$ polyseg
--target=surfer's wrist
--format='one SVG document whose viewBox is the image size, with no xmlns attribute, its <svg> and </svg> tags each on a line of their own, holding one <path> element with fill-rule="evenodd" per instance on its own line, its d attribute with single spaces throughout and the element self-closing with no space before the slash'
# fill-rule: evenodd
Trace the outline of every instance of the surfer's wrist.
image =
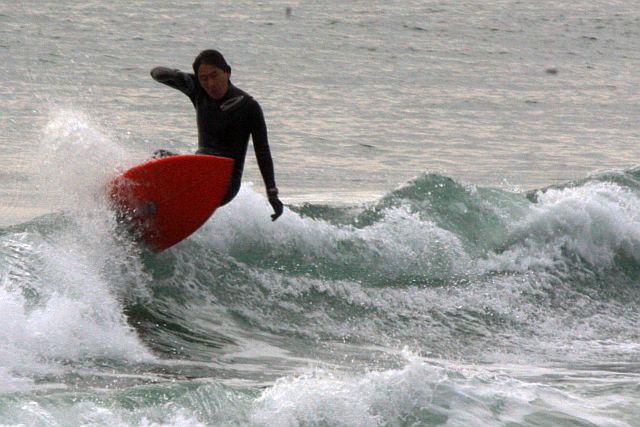
<svg viewBox="0 0 640 427">
<path fill-rule="evenodd" d="M 272 188 L 267 188 L 266 192 L 269 197 L 278 196 L 278 188 L 276 187 L 270 187 Z"/>
</svg>

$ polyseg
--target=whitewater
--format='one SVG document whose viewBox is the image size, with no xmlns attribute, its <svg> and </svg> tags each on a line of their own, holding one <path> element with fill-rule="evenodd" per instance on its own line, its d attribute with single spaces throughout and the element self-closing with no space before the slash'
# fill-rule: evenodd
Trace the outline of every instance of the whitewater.
<svg viewBox="0 0 640 427">
<path fill-rule="evenodd" d="M 191 2 L 180 7 L 170 2 L 26 2 L 0 4 L 1 105 L 0 208 L 0 426 L 636 426 L 640 419 L 640 201 L 638 69 L 637 39 L 640 8 L 633 2 L 520 3 L 502 0 L 486 2 L 264 2 L 257 4 Z M 151 253 L 120 231 L 103 187 L 113 176 L 148 158 L 157 147 L 193 153 L 196 137 L 193 110 L 184 96 L 154 83 L 147 74 L 157 64 L 187 69 L 198 50 L 211 47 L 222 50 L 232 66 L 234 83 L 256 96 L 264 107 L 285 214 L 274 223 L 254 157 L 248 156 L 241 193 L 188 239 L 161 254 Z"/>
</svg>

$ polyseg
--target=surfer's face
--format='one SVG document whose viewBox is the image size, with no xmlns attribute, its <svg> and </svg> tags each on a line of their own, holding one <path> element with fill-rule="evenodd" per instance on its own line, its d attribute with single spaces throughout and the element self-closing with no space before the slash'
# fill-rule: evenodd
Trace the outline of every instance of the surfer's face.
<svg viewBox="0 0 640 427">
<path fill-rule="evenodd" d="M 230 73 L 227 72 L 213 65 L 207 64 L 200 64 L 198 71 L 198 79 L 200 84 L 210 97 L 216 100 L 221 99 L 226 93 L 228 89 Z"/>
</svg>

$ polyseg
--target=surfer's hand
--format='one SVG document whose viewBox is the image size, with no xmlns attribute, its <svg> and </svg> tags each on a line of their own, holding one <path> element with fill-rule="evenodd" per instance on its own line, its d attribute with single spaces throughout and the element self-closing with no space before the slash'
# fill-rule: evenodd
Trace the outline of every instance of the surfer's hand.
<svg viewBox="0 0 640 427">
<path fill-rule="evenodd" d="M 268 200 L 274 211 L 274 214 L 271 215 L 272 221 L 274 221 L 282 215 L 283 211 L 283 203 L 279 200 L 278 196 L 278 192 L 277 188 L 271 188 L 267 190 Z"/>
<path fill-rule="evenodd" d="M 166 157 L 173 156 L 177 155 L 177 154 L 167 150 L 161 149 L 157 149 L 159 150 L 154 151 L 152 159 L 158 159 Z"/>
</svg>

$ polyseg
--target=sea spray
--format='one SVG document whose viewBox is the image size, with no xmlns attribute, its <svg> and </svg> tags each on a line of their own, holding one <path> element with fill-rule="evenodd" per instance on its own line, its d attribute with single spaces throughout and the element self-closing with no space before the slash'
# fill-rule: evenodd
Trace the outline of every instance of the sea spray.
<svg viewBox="0 0 640 427">
<path fill-rule="evenodd" d="M 538 374 L 541 378 L 546 372 L 529 371 L 523 379 L 517 378 L 521 373 L 507 368 L 502 370 L 487 366 L 468 365 L 424 358 L 405 350 L 402 353 L 406 359 L 398 368 L 360 373 L 334 372 L 320 368 L 298 376 L 283 378 L 264 391 L 256 401 L 251 420 L 257 426 L 321 425 L 362 426 L 397 425 L 498 425 L 514 423 L 529 425 L 562 425 L 566 423 L 579 424 L 610 425 L 611 413 L 624 413 L 624 408 L 613 401 L 608 402 L 576 390 L 563 390 L 532 381 Z"/>
<path fill-rule="evenodd" d="M 1 278 L 3 335 L 2 356 L 4 373 L 15 378 L 55 374 L 66 371 L 65 361 L 105 358 L 140 361 L 152 358 L 127 324 L 123 309 L 124 301 L 146 298 L 146 277 L 139 259 L 139 252 L 132 243 L 118 238 L 115 228 L 115 218 L 106 201 L 104 186 L 123 150 L 91 125 L 86 116 L 67 111 L 61 111 L 54 115 L 46 129 L 42 150 L 34 162 L 40 172 L 40 185 L 45 189 L 43 202 L 50 206 L 52 213 L 25 224 L 5 230 L 1 235 L 0 258 L 5 260 L 0 270 Z"/>
</svg>

